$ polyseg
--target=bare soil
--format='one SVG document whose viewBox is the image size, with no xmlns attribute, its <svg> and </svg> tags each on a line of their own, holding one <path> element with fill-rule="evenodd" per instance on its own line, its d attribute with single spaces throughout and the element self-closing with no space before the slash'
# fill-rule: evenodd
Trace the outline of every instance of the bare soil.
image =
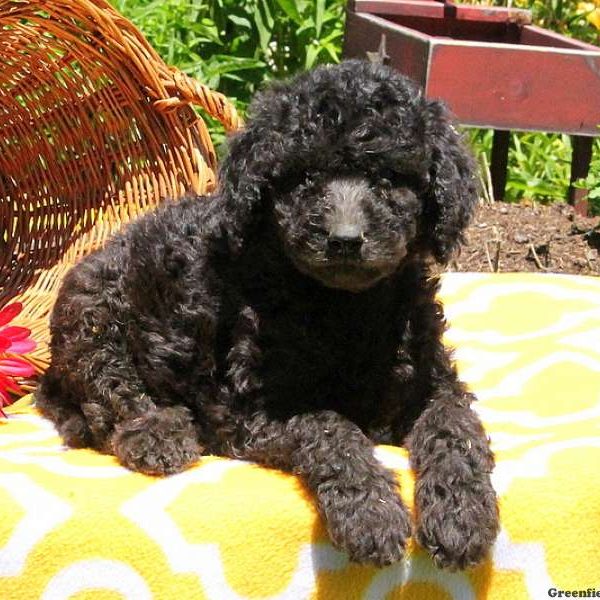
<svg viewBox="0 0 600 600">
<path fill-rule="evenodd" d="M 466 240 L 461 252 L 448 267 L 452 271 L 509 272 L 519 271 L 563 273 L 600 276 L 600 217 L 584 217 L 576 214 L 570 206 L 563 203 L 555 203 L 547 206 L 528 203 L 516 204 L 498 202 L 491 204 L 481 205 L 474 221 L 467 231 Z"/>
</svg>

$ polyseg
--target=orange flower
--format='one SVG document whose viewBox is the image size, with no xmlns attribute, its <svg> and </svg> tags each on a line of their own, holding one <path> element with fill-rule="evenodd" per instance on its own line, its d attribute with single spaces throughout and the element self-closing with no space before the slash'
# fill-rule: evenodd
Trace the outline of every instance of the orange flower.
<svg viewBox="0 0 600 600">
<path fill-rule="evenodd" d="M 23 391 L 16 381 L 15 377 L 31 377 L 34 373 L 34 368 L 26 361 L 18 356 L 30 352 L 36 348 L 36 342 L 30 337 L 31 331 L 26 328 L 13 325 L 7 326 L 22 310 L 22 304 L 17 302 L 6 306 L 0 310 L 0 416 L 7 417 L 2 408 L 12 403 L 11 394 L 19 394 Z"/>
</svg>

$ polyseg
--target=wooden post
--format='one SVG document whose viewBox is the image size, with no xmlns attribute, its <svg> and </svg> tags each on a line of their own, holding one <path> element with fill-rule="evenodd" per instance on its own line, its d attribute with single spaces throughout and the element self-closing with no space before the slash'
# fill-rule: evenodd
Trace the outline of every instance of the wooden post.
<svg viewBox="0 0 600 600">
<path fill-rule="evenodd" d="M 581 178 L 587 177 L 589 170 L 592 154 L 592 150 L 593 138 L 586 136 L 571 136 L 573 153 L 572 154 L 570 184 L 568 195 L 568 200 L 569 204 L 573 205 L 575 210 L 579 214 L 584 215 L 588 215 L 588 203 L 586 198 L 588 191 L 587 189 L 577 188 L 573 186 L 574 182 Z"/>
<path fill-rule="evenodd" d="M 508 154 L 510 138 L 510 131 L 502 130 L 494 130 L 491 158 L 491 166 L 490 166 L 494 199 L 496 201 L 500 201 L 504 199 L 507 176 Z"/>
</svg>

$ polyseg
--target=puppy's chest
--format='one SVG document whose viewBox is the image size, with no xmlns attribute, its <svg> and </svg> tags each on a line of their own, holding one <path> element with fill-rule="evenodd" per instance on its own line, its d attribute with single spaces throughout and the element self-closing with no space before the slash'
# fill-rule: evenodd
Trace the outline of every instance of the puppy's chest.
<svg viewBox="0 0 600 600">
<path fill-rule="evenodd" d="M 282 394 L 291 399 L 298 405 L 306 405 L 311 408 L 336 408 L 337 401 L 343 401 L 347 405 L 355 400 L 363 405 L 368 398 L 380 395 L 390 373 L 397 355 L 399 340 L 397 324 L 387 315 L 376 312 L 365 314 L 359 310 L 354 311 L 342 306 L 331 305 L 326 307 L 311 307 L 295 308 L 259 315 L 256 340 L 260 353 L 259 373 L 265 396 L 276 401 Z"/>
</svg>

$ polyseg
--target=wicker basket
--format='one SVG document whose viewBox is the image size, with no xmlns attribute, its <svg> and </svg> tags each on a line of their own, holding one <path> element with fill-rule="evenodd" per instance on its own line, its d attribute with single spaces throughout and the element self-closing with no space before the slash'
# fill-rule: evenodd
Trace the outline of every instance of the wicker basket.
<svg viewBox="0 0 600 600">
<path fill-rule="evenodd" d="M 204 123 L 190 106 L 196 104 L 230 130 L 241 124 L 233 106 L 225 98 L 165 64 L 147 42 L 139 31 L 104 0 L 0 0 L 0 307 L 13 299 L 24 303 L 22 320 L 40 343 L 31 360 L 39 371 L 48 363 L 47 317 L 62 276 L 79 258 L 101 245 L 121 224 L 158 204 L 164 197 L 176 198 L 189 191 L 208 192 L 215 186 L 215 151 Z"/>
</svg>

